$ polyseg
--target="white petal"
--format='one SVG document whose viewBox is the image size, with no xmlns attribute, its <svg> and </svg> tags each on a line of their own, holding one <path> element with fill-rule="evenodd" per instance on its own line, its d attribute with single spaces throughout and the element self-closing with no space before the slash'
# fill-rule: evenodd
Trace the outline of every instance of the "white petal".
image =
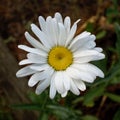
<svg viewBox="0 0 120 120">
<path fill-rule="evenodd" d="M 62 94 L 63 93 L 64 93 L 65 88 L 64 90 L 63 79 L 63 74 L 62 76 L 61 71 L 58 72 L 57 71 L 54 78 L 56 90 L 58 91 L 58 93 Z"/>
<path fill-rule="evenodd" d="M 91 49 L 95 47 L 96 46 L 95 39 L 96 39 L 95 35 L 91 35 L 89 36 L 89 40 L 86 44 L 85 43 L 83 47 L 86 48 Z"/>
<path fill-rule="evenodd" d="M 78 51 L 74 52 L 74 58 L 77 58 L 87 56 L 96 55 L 100 53 L 94 50 L 85 50 L 83 51 Z"/>
<path fill-rule="evenodd" d="M 99 52 L 102 52 L 103 50 L 103 49 L 99 47 L 96 47 L 93 49 Z"/>
<path fill-rule="evenodd" d="M 73 81 L 74 80 L 70 80 L 71 90 L 70 88 L 71 92 L 72 92 L 76 95 L 79 95 L 80 93 L 80 92 L 77 87 Z"/>
<path fill-rule="evenodd" d="M 31 28 L 33 32 L 39 39 L 46 48 L 50 48 L 50 46 L 47 39 L 46 34 L 45 36 L 44 32 L 41 31 L 35 24 L 31 24 Z"/>
<path fill-rule="evenodd" d="M 55 70 L 51 67 L 47 68 L 44 72 L 44 73 L 46 76 L 46 78 L 48 78 L 53 75 L 54 71 Z"/>
<path fill-rule="evenodd" d="M 70 17 L 66 16 L 68 17 L 65 17 L 64 21 L 64 25 L 67 31 L 67 35 L 68 37 L 68 33 L 70 32 L 71 23 L 71 21 Z"/>
<path fill-rule="evenodd" d="M 68 73 L 70 77 L 74 79 L 77 79 L 80 80 L 78 79 L 91 83 L 94 81 L 95 77 L 93 74 L 90 74 L 79 70 L 79 67 L 75 66 L 68 68 L 67 71 L 67 75 Z M 78 68 L 75 68 L 76 67 Z"/>
<path fill-rule="evenodd" d="M 55 97 L 56 93 L 55 83 L 54 79 L 55 75 L 53 75 L 51 79 L 50 90 L 50 98 L 53 99 Z"/>
<path fill-rule="evenodd" d="M 29 64 L 34 63 L 32 61 L 28 59 L 25 59 L 21 61 L 20 60 L 19 65 L 21 65 Z"/>
<path fill-rule="evenodd" d="M 70 43 L 74 36 L 76 32 L 77 28 L 77 23 L 81 20 L 77 20 L 73 25 L 68 35 L 68 38 L 67 38 L 65 46 L 66 46 Z"/>
<path fill-rule="evenodd" d="M 43 32 L 46 32 L 46 23 L 45 19 L 41 16 L 40 15 L 38 19 L 40 26 L 40 27 Z"/>
<path fill-rule="evenodd" d="M 29 52 L 40 55 L 46 57 L 47 55 L 47 53 L 39 49 L 29 47 L 25 45 L 18 45 L 18 49 L 19 48 L 27 52 Z"/>
<path fill-rule="evenodd" d="M 33 47 L 44 50 L 44 51 L 48 51 L 47 48 L 46 48 L 39 42 L 34 38 L 27 32 L 25 32 L 25 35 L 26 39 Z"/>
<path fill-rule="evenodd" d="M 68 73 L 66 74 L 70 76 L 70 78 L 75 79 L 79 79 L 77 78 L 81 76 L 79 76 L 79 71 L 74 68 L 70 66 L 71 67 L 67 68 L 66 72 Z"/>
<path fill-rule="evenodd" d="M 71 77 L 70 79 L 69 74 L 68 76 L 66 71 L 65 71 L 61 74 L 63 74 L 63 83 L 66 90 L 69 90 L 70 88 L 70 81 Z"/>
<path fill-rule="evenodd" d="M 72 42 L 69 47 L 69 49 L 72 49 L 70 50 L 75 51 L 80 48 L 87 44 L 90 39 L 90 33 L 88 32 L 84 32 L 74 38 Z"/>
<path fill-rule="evenodd" d="M 58 40 L 59 29 L 58 24 L 55 18 L 53 18 L 52 21 L 53 33 L 53 37 L 56 45 L 59 43 L 57 42 Z"/>
<path fill-rule="evenodd" d="M 84 82 L 81 80 L 74 80 L 75 85 L 82 91 L 85 91 L 86 90 L 86 86 Z"/>
<path fill-rule="evenodd" d="M 64 97 L 62 98 L 66 97 L 66 96 L 68 92 L 69 91 L 65 91 L 62 95 L 61 93 L 61 97 Z"/>
<path fill-rule="evenodd" d="M 27 59 L 28 57 L 29 61 L 32 61 L 32 63 L 46 63 L 46 59 L 48 59 L 46 57 L 38 55 L 32 53 L 28 53 L 27 55 Z"/>
<path fill-rule="evenodd" d="M 104 73 L 97 67 L 96 66 L 89 63 L 85 63 L 87 64 L 83 64 L 79 65 L 79 69 L 81 69 L 83 71 L 95 74 L 95 75 L 100 77 L 103 78 L 104 77 Z"/>
<path fill-rule="evenodd" d="M 46 22 L 46 29 L 47 41 L 50 45 L 52 47 L 56 45 L 57 45 L 57 41 L 58 37 L 57 39 L 58 35 L 58 25 L 56 19 L 52 19 L 51 17 L 47 17 Z"/>
<path fill-rule="evenodd" d="M 29 80 L 28 83 L 29 86 L 32 87 L 36 84 L 41 80 L 45 79 L 46 78 L 45 74 L 42 73 L 44 72 L 38 72 L 34 74 L 33 74 Z"/>
<path fill-rule="evenodd" d="M 50 98 L 53 99 L 55 97 L 56 93 L 56 89 L 54 84 L 52 83 L 51 82 L 50 89 Z"/>
<path fill-rule="evenodd" d="M 87 50 L 94 49 L 94 48 L 96 45 L 95 40 L 95 36 L 93 35 L 89 35 L 86 40 L 85 38 L 83 44 L 81 41 L 82 45 L 83 46 L 79 46 L 76 50 L 77 51 Z"/>
<path fill-rule="evenodd" d="M 85 38 L 89 36 L 90 36 L 91 33 L 86 31 L 85 31 L 81 33 L 74 38 L 75 41 L 71 41 L 74 42 L 77 40 Z M 81 40 L 81 42 L 82 42 L 82 41 Z M 83 42 L 84 42 L 84 41 L 83 40 Z M 73 44 L 73 43 L 72 42 L 72 44 Z"/>
<path fill-rule="evenodd" d="M 40 71 L 48 69 L 50 67 L 46 64 L 33 64 L 29 67 L 32 69 L 38 71 Z"/>
<path fill-rule="evenodd" d="M 36 89 L 35 93 L 39 95 L 40 94 L 50 85 L 50 77 L 49 79 L 45 79 L 45 80 L 39 83 Z"/>
<path fill-rule="evenodd" d="M 65 44 L 66 39 L 67 35 L 66 37 L 66 32 L 65 28 L 63 24 L 59 23 L 58 26 L 59 24 L 59 36 L 58 43 L 60 46 L 64 46 Z"/>
<path fill-rule="evenodd" d="M 85 50 L 83 51 L 78 52 L 80 51 L 78 51 L 74 53 L 74 62 L 79 63 L 86 63 L 91 61 L 100 60 L 105 58 L 105 55 L 102 53 L 100 53 L 94 50 Z"/>
<path fill-rule="evenodd" d="M 30 66 L 27 66 L 19 70 L 16 74 L 17 77 L 22 77 L 30 75 L 36 72 L 35 70 L 30 69 Z"/>
<path fill-rule="evenodd" d="M 54 17 L 57 21 L 59 23 L 63 23 L 63 20 L 61 14 L 58 12 L 56 12 L 54 16 Z"/>
<path fill-rule="evenodd" d="M 43 72 L 45 72 L 44 75 L 46 75 L 46 79 L 42 82 L 39 83 L 36 89 L 36 94 L 39 94 L 43 92 L 50 84 L 54 71 L 50 66 L 48 69 Z"/>
<path fill-rule="evenodd" d="M 53 18 L 53 19 L 50 17 L 48 17 L 46 21 L 46 26 L 47 24 L 46 28 L 47 26 L 46 30 L 47 28 L 46 33 L 49 37 L 49 40 L 52 46 L 57 45 L 58 35 L 58 25 L 56 19 Z"/>
</svg>

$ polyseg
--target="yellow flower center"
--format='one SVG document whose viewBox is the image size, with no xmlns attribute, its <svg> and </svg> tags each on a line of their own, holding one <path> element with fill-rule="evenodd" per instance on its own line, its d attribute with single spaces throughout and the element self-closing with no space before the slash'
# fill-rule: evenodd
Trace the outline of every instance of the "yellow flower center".
<svg viewBox="0 0 120 120">
<path fill-rule="evenodd" d="M 73 57 L 72 52 L 68 49 L 64 47 L 60 46 L 55 46 L 57 47 L 53 47 L 48 54 L 48 61 L 49 65 L 53 67 L 54 69 L 58 71 L 63 70 L 64 70 L 69 66 L 71 65 L 73 61 Z"/>
</svg>

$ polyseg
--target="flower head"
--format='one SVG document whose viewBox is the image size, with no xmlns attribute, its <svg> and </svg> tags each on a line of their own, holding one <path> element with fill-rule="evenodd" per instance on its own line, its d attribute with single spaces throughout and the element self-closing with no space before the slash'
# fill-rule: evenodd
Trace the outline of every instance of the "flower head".
<svg viewBox="0 0 120 120">
<path fill-rule="evenodd" d="M 97 76 L 103 78 L 104 76 L 103 72 L 98 68 L 90 63 L 88 62 L 98 60 L 100 60 L 106 57 L 105 56 L 102 52 L 102 48 L 96 47 L 95 40 L 95 35 L 91 34 L 90 32 L 86 32 L 86 31 L 76 36 L 75 35 L 77 28 L 77 24 L 80 20 L 76 21 L 71 27 L 71 20 L 68 16 L 63 19 L 60 13 L 56 12 L 53 18 L 50 16 L 47 17 L 46 20 L 41 16 L 40 15 L 39 20 L 40 28 L 35 25 L 36 24 L 31 24 L 31 28 L 33 33 L 37 36 L 38 40 L 37 40 L 33 37 L 27 32 L 25 32 L 25 36 L 27 40 L 33 47 L 29 47 L 25 45 L 18 45 L 19 48 L 28 52 L 27 57 L 28 58 L 21 61 L 20 61 L 19 65 L 26 65 L 27 63 L 27 66 L 22 68 L 16 73 L 17 77 L 22 77 L 30 75 L 32 75 L 28 81 L 28 85 L 31 87 L 37 84 L 36 90 L 36 94 L 39 94 L 43 92 L 46 88 L 50 86 L 50 98 L 54 98 L 57 91 L 62 97 L 66 96 L 68 91 L 70 91 L 75 94 L 78 95 L 80 94 L 80 90 L 82 91 L 86 90 L 86 87 L 85 82 L 91 83 L 95 80 Z"/>
</svg>

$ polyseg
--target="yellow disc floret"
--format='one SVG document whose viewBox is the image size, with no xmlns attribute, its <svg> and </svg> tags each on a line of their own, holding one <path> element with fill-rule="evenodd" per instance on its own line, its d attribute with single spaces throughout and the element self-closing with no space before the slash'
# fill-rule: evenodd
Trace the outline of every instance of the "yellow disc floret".
<svg viewBox="0 0 120 120">
<path fill-rule="evenodd" d="M 53 67 L 54 69 L 58 71 L 63 70 L 64 70 L 71 65 L 73 61 L 73 57 L 72 52 L 68 49 L 62 46 L 55 46 L 57 47 L 53 47 L 48 54 L 48 61 L 49 65 Z"/>
</svg>

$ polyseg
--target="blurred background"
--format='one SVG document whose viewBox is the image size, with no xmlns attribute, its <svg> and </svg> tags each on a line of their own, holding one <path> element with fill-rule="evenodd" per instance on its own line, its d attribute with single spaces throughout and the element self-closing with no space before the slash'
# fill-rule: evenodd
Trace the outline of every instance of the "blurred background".
<svg viewBox="0 0 120 120">
<path fill-rule="evenodd" d="M 120 120 L 120 1 L 118 0 L 0 0 L 0 120 Z M 67 16 L 71 17 L 72 22 L 76 21 L 77 19 L 81 19 L 81 21 L 78 25 L 78 29 L 76 35 L 86 30 L 96 35 L 96 40 L 97 46 L 102 47 L 106 56 L 105 60 L 98 61 L 93 63 L 103 70 L 105 74 L 105 78 L 101 79 L 97 78 L 93 84 L 87 84 L 87 89 L 85 92 L 81 92 L 81 96 L 76 96 L 71 93 L 69 93 L 67 97 L 63 99 L 58 94 L 53 101 L 49 97 L 49 93 L 48 89 L 43 93 L 39 96 L 34 94 L 34 88 L 28 88 L 27 83 L 28 78 L 23 78 L 19 79 L 15 77 L 16 71 L 20 68 L 17 63 L 24 58 L 26 54 L 24 51 L 18 49 L 17 46 L 19 44 L 24 44 L 29 45 L 25 39 L 24 34 L 25 30 L 30 32 L 30 24 L 34 23 L 38 25 L 38 16 L 42 16 L 46 17 L 50 15 L 53 16 L 55 12 L 60 12 L 63 16 L 63 17 Z"/>
</svg>

